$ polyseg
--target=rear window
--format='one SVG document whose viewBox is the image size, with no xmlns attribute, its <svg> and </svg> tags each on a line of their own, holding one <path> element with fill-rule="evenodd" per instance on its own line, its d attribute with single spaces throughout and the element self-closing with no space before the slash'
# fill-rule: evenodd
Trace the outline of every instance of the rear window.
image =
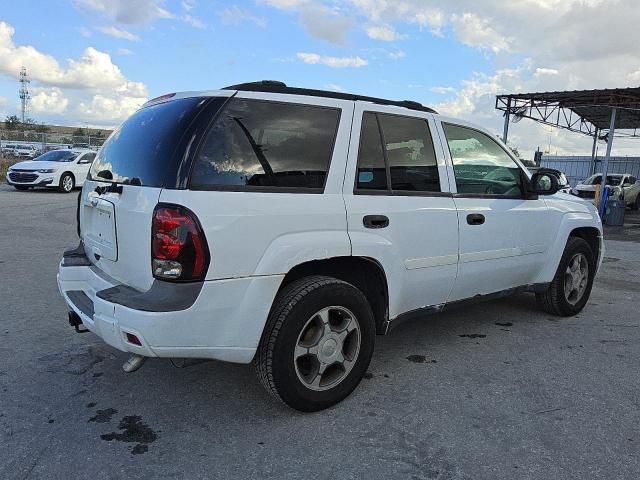
<svg viewBox="0 0 640 480">
<path fill-rule="evenodd" d="M 130 117 L 115 131 L 103 145 L 91 167 L 88 178 L 94 180 L 157 187 L 171 187 L 175 186 L 182 159 L 176 154 L 185 133 L 208 99 L 194 97 L 175 100 L 143 108 L 139 110 Z M 221 103 L 222 99 L 213 99 Z"/>
<path fill-rule="evenodd" d="M 323 190 L 332 154 L 340 116 L 339 109 L 295 104 L 243 99 L 233 99 L 220 115 L 207 134 L 195 161 L 191 177 L 191 189 L 237 190 L 294 189 L 317 191 Z"/>
</svg>

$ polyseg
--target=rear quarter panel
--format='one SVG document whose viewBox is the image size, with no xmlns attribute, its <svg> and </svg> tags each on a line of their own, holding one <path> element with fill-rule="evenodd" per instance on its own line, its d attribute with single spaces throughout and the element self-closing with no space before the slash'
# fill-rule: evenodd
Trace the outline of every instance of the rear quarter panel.
<svg viewBox="0 0 640 480">
<path fill-rule="evenodd" d="M 244 191 L 239 192 L 221 191 L 163 190 L 159 201 L 187 206 L 198 217 L 207 239 L 211 256 L 211 261 L 206 280 L 210 280 L 251 276 L 285 274 L 296 265 L 312 260 L 351 255 L 351 245 L 347 231 L 346 212 L 342 192 L 353 112 L 353 102 L 337 100 L 251 92 L 239 92 L 238 97 L 334 107 L 342 110 L 324 193 L 291 193 Z"/>
</svg>

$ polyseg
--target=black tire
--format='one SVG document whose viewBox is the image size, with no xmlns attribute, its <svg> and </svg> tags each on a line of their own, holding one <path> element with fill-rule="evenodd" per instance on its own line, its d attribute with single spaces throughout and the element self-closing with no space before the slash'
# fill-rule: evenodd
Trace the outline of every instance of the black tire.
<svg viewBox="0 0 640 480">
<path fill-rule="evenodd" d="M 640 194 L 638 194 L 635 200 L 631 205 L 631 209 L 636 211 L 640 209 Z"/>
<path fill-rule="evenodd" d="M 300 411 L 309 412 L 317 411 L 330 407 L 347 397 L 359 384 L 369 365 L 375 344 L 375 322 L 371 308 L 366 298 L 361 291 L 349 283 L 331 277 L 321 276 L 311 276 L 293 282 L 284 288 L 277 296 L 271 309 L 254 362 L 258 377 L 269 393 L 289 406 Z M 328 307 L 337 307 L 346 309 L 353 313 L 359 326 L 360 345 L 352 367 L 335 386 L 322 391 L 313 390 L 299 378 L 293 352 L 303 331 L 316 313 Z"/>
<path fill-rule="evenodd" d="M 596 269 L 596 258 L 588 243 L 584 239 L 577 237 L 570 237 L 564 251 L 554 278 L 546 292 L 536 294 L 536 299 L 541 309 L 551 314 L 561 316 L 572 316 L 578 314 L 585 306 L 590 296 Z M 566 272 L 570 262 L 577 254 L 582 254 L 586 259 L 588 266 L 588 274 L 586 286 L 582 295 L 575 303 L 571 303 L 567 298 L 565 294 L 565 282 Z"/>
<path fill-rule="evenodd" d="M 75 179 L 71 173 L 66 172 L 62 175 L 60 179 L 58 188 L 60 192 L 65 193 L 70 193 L 74 189 L 75 185 Z"/>
<path fill-rule="evenodd" d="M 14 188 L 19 191 L 25 191 L 29 189 L 31 187 L 26 186 L 22 186 L 14 185 Z"/>
</svg>

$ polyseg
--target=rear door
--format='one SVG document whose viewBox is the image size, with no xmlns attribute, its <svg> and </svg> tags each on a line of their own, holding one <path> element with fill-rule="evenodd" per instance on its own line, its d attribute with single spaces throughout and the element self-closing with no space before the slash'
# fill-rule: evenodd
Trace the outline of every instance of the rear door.
<svg viewBox="0 0 640 480">
<path fill-rule="evenodd" d="M 458 214 L 460 237 L 460 258 L 458 278 L 450 299 L 454 301 L 469 298 L 479 294 L 488 294 L 516 287 L 531 284 L 545 263 L 545 256 L 555 237 L 556 225 L 551 221 L 546 204 L 542 198 L 528 198 L 523 194 L 526 171 L 494 138 L 470 125 L 461 122 L 443 120 L 439 125 L 439 131 L 444 142 L 454 184 L 454 199 Z"/>
<path fill-rule="evenodd" d="M 439 305 L 446 302 L 456 277 L 458 254 L 458 225 L 456 208 L 451 195 L 443 150 L 435 133 L 435 124 L 431 114 L 394 107 L 381 106 L 357 102 L 355 112 L 347 170 L 343 189 L 353 255 L 373 258 L 382 264 L 388 279 L 390 318 L 424 307 Z"/>
</svg>

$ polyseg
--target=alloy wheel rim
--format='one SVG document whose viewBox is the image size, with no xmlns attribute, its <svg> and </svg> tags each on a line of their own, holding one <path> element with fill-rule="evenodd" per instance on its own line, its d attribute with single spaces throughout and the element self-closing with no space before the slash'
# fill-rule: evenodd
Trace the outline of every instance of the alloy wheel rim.
<svg viewBox="0 0 640 480">
<path fill-rule="evenodd" d="M 587 287 L 589 275 L 589 266 L 586 256 L 582 253 L 576 253 L 568 263 L 565 273 L 564 292 L 566 301 L 572 305 L 576 305 L 583 297 Z"/>
<path fill-rule="evenodd" d="M 65 191 L 69 191 L 72 189 L 72 185 L 73 185 L 72 179 L 70 176 L 66 176 L 63 181 L 63 187 Z"/>
<path fill-rule="evenodd" d="M 360 351 L 361 331 L 357 318 L 350 310 L 340 306 L 328 306 L 317 312 L 307 320 L 298 337 L 294 351 L 293 359 L 296 373 L 299 379 L 307 388 L 317 391 L 324 391 L 333 388 L 339 384 L 348 376 L 356 362 Z"/>
</svg>

